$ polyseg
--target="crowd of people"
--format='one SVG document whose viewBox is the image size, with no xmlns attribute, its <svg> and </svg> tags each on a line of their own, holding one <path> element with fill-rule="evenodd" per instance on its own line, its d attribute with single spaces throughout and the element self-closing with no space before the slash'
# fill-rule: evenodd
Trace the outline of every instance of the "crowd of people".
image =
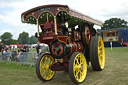
<svg viewBox="0 0 128 85">
<path fill-rule="evenodd" d="M 20 61 L 20 58 L 23 57 L 28 57 L 28 55 L 29 49 L 27 44 L 23 45 L 22 47 L 17 49 L 17 51 L 15 48 L 11 49 L 8 47 L 8 48 L 2 44 L 0 44 L 0 48 L 1 56 L 2 60 L 7 60 L 8 57 L 10 61 L 16 61 L 14 60 L 19 61 Z M 25 60 L 27 58 L 24 58 L 24 62 Z"/>
<path fill-rule="evenodd" d="M 20 62 L 21 58 L 23 59 L 21 60 L 25 62 L 27 58 L 29 55 L 29 48 L 27 44 L 23 45 L 22 46 L 21 48 L 17 48 L 17 49 L 13 47 L 14 48 L 7 47 L 1 43 L 0 44 L 1 59 L 3 60 L 7 60 L 7 57 L 9 61 L 16 61 Z M 35 48 L 36 48 L 37 57 L 41 55 L 42 52 L 41 47 L 38 41 L 37 44 Z"/>
</svg>

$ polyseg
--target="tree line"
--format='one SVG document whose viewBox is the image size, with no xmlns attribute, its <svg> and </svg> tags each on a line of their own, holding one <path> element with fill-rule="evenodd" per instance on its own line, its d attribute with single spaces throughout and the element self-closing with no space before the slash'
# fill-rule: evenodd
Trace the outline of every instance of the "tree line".
<svg viewBox="0 0 128 85">
<path fill-rule="evenodd" d="M 38 39 L 34 36 L 32 35 L 30 38 L 28 32 L 24 32 L 23 30 L 23 32 L 19 34 L 19 36 L 17 40 L 16 39 L 12 39 L 13 35 L 9 32 L 5 32 L 4 34 L 0 35 L 1 43 L 3 43 L 7 45 L 14 44 L 34 44 L 38 42 Z"/>
<path fill-rule="evenodd" d="M 102 30 L 114 29 L 117 28 L 117 29 L 120 28 L 128 28 L 128 22 L 126 20 L 119 18 L 111 18 L 107 20 L 106 20 L 101 28 L 102 29 L 97 29 L 97 31 L 98 35 L 101 31 Z"/>
<path fill-rule="evenodd" d="M 128 22 L 123 19 L 119 18 L 110 18 L 110 19 L 105 21 L 103 27 L 102 26 L 101 30 L 111 29 L 118 28 L 127 28 L 128 26 Z"/>
</svg>

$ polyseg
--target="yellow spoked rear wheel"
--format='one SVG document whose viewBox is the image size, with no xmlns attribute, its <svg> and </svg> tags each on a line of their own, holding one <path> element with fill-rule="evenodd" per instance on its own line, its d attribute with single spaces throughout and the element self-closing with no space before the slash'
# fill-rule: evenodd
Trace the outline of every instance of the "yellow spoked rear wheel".
<svg viewBox="0 0 128 85">
<path fill-rule="evenodd" d="M 55 71 L 51 71 L 53 70 L 49 69 L 49 66 L 54 62 L 54 58 L 49 54 L 48 53 L 41 55 L 38 59 L 36 65 L 36 72 L 39 79 L 43 81 L 47 81 L 52 79 L 54 77 Z"/>
<path fill-rule="evenodd" d="M 105 55 L 104 44 L 102 38 L 100 36 L 98 43 L 98 54 L 99 62 L 101 69 L 104 69 L 105 63 Z"/>
<path fill-rule="evenodd" d="M 105 65 L 105 53 L 104 44 L 102 38 L 98 36 L 95 36 L 91 38 L 90 47 L 90 56 L 91 64 L 93 69 L 99 71 L 103 70 Z"/>
<path fill-rule="evenodd" d="M 69 66 L 69 74 L 72 81 L 77 84 L 83 82 L 85 80 L 87 72 L 87 63 L 85 57 L 82 53 L 76 52 L 74 53 L 73 53 L 70 59 Z"/>
</svg>

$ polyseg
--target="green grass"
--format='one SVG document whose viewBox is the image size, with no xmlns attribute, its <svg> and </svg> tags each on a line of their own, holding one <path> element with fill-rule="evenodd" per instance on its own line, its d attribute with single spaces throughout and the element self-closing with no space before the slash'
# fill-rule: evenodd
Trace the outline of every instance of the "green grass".
<svg viewBox="0 0 128 85">
<path fill-rule="evenodd" d="M 105 48 L 106 54 L 106 62 L 105 69 L 102 71 L 93 71 L 90 63 L 89 67 L 88 65 L 88 70 L 86 80 L 80 85 L 128 85 L 128 47 L 116 47 L 111 50 L 111 48 Z M 68 72 L 56 72 L 56 74 L 52 80 L 47 82 L 43 82 L 38 79 L 36 75 L 35 68 L 36 67 L 31 67 L 30 69 L 28 65 L 21 66 L 17 66 L 17 64 L 15 63 L 7 64 L 4 62 L 5 63 L 0 63 L 0 85 L 73 85 L 73 84 L 69 76 Z"/>
<path fill-rule="evenodd" d="M 102 71 L 92 71 L 92 69 L 89 65 L 88 70 L 88 72 L 86 80 L 86 83 L 84 84 L 93 85 L 128 85 L 128 66 L 127 68 L 128 64 L 128 47 L 115 47 L 115 49 L 114 47 L 112 51 L 111 48 L 107 48 L 105 49 L 106 53 L 106 62 L 105 69 Z M 84 85 L 83 83 L 82 85 Z"/>
<path fill-rule="evenodd" d="M 22 84 L 27 85 L 25 84 L 29 85 L 26 83 L 36 80 L 34 78 L 37 76 L 32 74 L 35 74 L 35 68 L 33 67 L 34 68 L 29 68 L 29 66 L 25 65 L 27 66 L 17 66 L 17 64 L 15 63 L 7 64 L 4 62 L 5 63 L 0 63 L 0 85 L 19 85 L 17 84 L 24 85 Z"/>
</svg>

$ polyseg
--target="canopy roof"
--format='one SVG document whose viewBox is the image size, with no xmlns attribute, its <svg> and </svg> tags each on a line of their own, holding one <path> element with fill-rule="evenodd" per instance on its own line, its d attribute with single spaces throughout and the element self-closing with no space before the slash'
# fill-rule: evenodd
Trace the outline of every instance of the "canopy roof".
<svg viewBox="0 0 128 85">
<path fill-rule="evenodd" d="M 24 23 L 37 24 L 37 22 L 35 21 L 39 20 L 39 24 L 43 23 L 41 22 L 46 22 L 47 18 L 47 17 L 52 20 L 54 17 L 55 16 L 59 15 L 60 13 L 61 12 L 62 12 L 61 15 L 63 12 L 63 15 L 65 15 L 67 20 L 71 19 L 70 20 L 70 24 L 71 22 L 74 23 L 74 19 L 78 19 L 75 21 L 79 21 L 88 22 L 92 24 L 95 24 L 101 26 L 104 24 L 100 21 L 95 19 L 94 19 L 86 15 L 80 13 L 71 9 L 66 5 L 53 4 L 51 5 L 45 5 L 36 7 L 27 11 L 23 13 L 22 13 L 21 17 L 21 21 Z M 41 21 L 42 17 L 44 20 L 45 21 Z"/>
</svg>

